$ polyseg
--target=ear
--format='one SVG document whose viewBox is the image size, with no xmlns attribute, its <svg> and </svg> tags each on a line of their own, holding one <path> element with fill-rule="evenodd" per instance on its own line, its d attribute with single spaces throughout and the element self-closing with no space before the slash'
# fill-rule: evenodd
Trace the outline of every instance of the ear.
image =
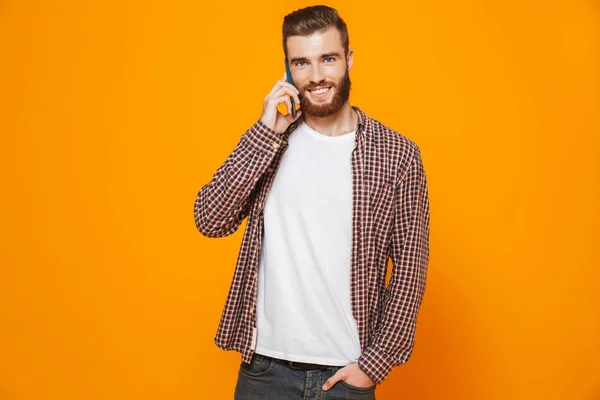
<svg viewBox="0 0 600 400">
<path fill-rule="evenodd" d="M 352 67 L 353 63 L 353 49 L 349 49 L 347 57 L 348 71 L 350 71 Z"/>
</svg>

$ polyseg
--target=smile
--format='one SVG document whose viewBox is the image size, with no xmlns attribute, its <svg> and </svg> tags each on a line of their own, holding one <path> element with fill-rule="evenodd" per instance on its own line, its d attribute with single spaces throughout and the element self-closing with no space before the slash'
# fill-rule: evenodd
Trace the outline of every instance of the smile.
<svg viewBox="0 0 600 400">
<path fill-rule="evenodd" d="M 323 87 L 325 88 L 320 88 L 311 90 L 307 90 L 311 93 L 311 95 L 318 97 L 322 97 L 328 93 L 330 91 L 331 87 Z"/>
</svg>

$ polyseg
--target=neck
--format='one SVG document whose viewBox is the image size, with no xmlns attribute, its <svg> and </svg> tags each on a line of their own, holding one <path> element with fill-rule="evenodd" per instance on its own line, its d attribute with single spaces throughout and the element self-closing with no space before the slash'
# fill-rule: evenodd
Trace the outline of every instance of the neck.
<svg viewBox="0 0 600 400">
<path fill-rule="evenodd" d="M 337 113 L 324 117 L 319 117 L 306 114 L 302 115 L 304 122 L 312 129 L 326 136 L 339 136 L 354 131 L 356 128 L 358 120 L 358 116 L 355 110 L 351 106 L 348 99 Z"/>
</svg>

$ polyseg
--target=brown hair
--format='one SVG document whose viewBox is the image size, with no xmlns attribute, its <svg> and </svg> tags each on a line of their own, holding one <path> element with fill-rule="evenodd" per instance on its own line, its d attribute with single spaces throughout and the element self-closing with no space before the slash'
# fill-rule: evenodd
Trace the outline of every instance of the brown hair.
<svg viewBox="0 0 600 400">
<path fill-rule="evenodd" d="M 339 15 L 336 9 L 323 5 L 316 5 L 297 10 L 285 16 L 282 29 L 283 43 L 283 50 L 287 59 L 287 38 L 290 36 L 307 36 L 315 32 L 322 32 L 331 27 L 336 27 L 339 31 L 346 56 L 347 56 L 349 47 L 349 38 L 346 24 Z"/>
</svg>

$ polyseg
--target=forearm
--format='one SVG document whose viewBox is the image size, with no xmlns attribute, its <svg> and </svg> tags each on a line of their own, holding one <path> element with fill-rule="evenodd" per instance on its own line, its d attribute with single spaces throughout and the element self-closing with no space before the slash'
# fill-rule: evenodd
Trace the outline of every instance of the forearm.
<svg viewBox="0 0 600 400">
<path fill-rule="evenodd" d="M 384 380 L 394 367 L 406 363 L 412 354 L 414 347 L 417 316 L 424 294 L 427 263 L 426 258 L 420 258 L 418 263 L 399 265 L 395 269 L 402 269 L 401 277 L 394 282 L 391 281 L 386 290 L 383 317 L 379 326 L 375 331 L 371 345 L 361 354 L 359 365 L 373 380 L 379 383 Z"/>
<path fill-rule="evenodd" d="M 406 363 L 410 357 L 414 347 L 417 316 L 424 296 L 429 255 L 429 225 L 430 215 L 427 182 L 419 150 L 416 144 L 412 160 L 405 175 L 395 189 L 395 199 L 394 224 L 391 237 L 390 249 L 393 264 L 391 278 L 384 294 L 382 316 L 368 348 L 364 351 L 359 360 L 359 366 L 375 381 L 379 383 L 384 380 L 394 366 Z"/>
<path fill-rule="evenodd" d="M 204 235 L 210 237 L 220 237 L 229 235 L 235 232 L 243 220 L 248 214 L 254 188 L 262 175 L 277 153 L 283 140 L 282 136 L 276 133 L 265 125 L 259 120 L 248 129 L 242 136 L 235 149 L 215 173 L 210 182 L 201 188 L 195 200 L 194 209 L 194 216 L 197 229 Z"/>
</svg>

